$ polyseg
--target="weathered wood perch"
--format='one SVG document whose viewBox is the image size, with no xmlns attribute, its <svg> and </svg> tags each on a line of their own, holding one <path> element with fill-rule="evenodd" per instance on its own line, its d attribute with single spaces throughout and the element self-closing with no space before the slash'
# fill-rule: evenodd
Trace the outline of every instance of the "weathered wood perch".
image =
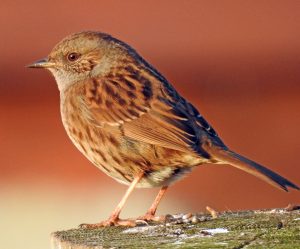
<svg viewBox="0 0 300 249">
<path fill-rule="evenodd" d="M 156 223 L 140 226 L 133 228 L 113 227 L 97 229 L 73 229 L 65 231 L 60 231 L 52 233 L 52 249 L 89 249 L 112 248 L 241 248 L 245 247 L 250 248 L 300 248 L 300 210 L 274 209 L 272 210 L 242 211 L 236 212 L 226 212 L 220 213 L 216 219 L 212 219 L 210 215 L 206 214 L 197 214 L 197 219 L 173 219 L 172 217 L 164 223 Z"/>
</svg>

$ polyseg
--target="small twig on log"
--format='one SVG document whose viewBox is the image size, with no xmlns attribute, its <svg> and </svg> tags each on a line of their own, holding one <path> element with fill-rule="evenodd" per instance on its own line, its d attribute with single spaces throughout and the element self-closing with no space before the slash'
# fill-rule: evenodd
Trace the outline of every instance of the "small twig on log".
<svg viewBox="0 0 300 249">
<path fill-rule="evenodd" d="M 211 208 L 212 207 L 207 206 L 206 209 L 211 215 L 213 219 L 217 218 L 218 216 L 218 212 Z"/>
</svg>

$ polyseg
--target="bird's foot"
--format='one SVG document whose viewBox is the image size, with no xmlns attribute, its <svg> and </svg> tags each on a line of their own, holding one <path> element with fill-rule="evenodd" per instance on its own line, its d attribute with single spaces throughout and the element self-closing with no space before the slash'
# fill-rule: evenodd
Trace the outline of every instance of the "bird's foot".
<svg viewBox="0 0 300 249">
<path fill-rule="evenodd" d="M 94 229 L 98 228 L 116 226 L 132 227 L 136 226 L 136 221 L 131 219 L 121 219 L 113 217 L 99 223 L 91 224 L 82 224 L 78 226 L 81 228 Z"/>
<path fill-rule="evenodd" d="M 150 213 L 146 213 L 146 214 L 137 218 L 137 222 L 139 220 L 147 221 L 145 222 L 151 221 L 160 222 L 164 222 L 166 220 L 166 216 L 162 215 L 164 216 L 155 216 L 154 214 Z"/>
</svg>

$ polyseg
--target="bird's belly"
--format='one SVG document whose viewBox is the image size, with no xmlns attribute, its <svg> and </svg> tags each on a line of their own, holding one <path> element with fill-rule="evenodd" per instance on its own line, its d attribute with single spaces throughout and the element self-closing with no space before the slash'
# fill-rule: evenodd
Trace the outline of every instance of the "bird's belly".
<svg viewBox="0 0 300 249">
<path fill-rule="evenodd" d="M 76 147 L 95 165 L 105 173 L 119 182 L 125 184 L 130 184 L 136 175 L 143 171 L 145 176 L 140 180 L 137 186 L 142 188 L 157 187 L 168 185 L 177 180 L 190 171 L 195 166 L 205 162 L 205 159 L 191 153 L 190 154 L 137 141 L 124 136 L 118 127 L 112 128 L 102 128 L 89 126 L 82 122 L 77 122 L 73 124 L 69 122 L 63 122 L 68 135 Z"/>
<path fill-rule="evenodd" d="M 157 187 L 168 186 L 173 183 L 181 179 L 187 174 L 191 172 L 192 168 L 193 167 L 179 167 L 181 168 L 171 167 L 166 166 L 159 169 L 148 174 L 143 178 L 141 180 L 137 185 L 138 188 L 148 188 Z"/>
</svg>

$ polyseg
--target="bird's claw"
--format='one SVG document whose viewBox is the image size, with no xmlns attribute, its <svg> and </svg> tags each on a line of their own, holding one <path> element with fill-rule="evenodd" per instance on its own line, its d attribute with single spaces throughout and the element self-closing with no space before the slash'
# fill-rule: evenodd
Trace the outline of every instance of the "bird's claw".
<svg viewBox="0 0 300 249">
<path fill-rule="evenodd" d="M 146 221 L 150 222 L 148 221 L 160 222 L 164 222 L 166 220 L 166 216 L 156 216 L 152 214 L 146 213 L 146 214 L 137 218 L 137 220 L 140 220 L 138 221 L 142 220 L 148 222 Z"/>
<path fill-rule="evenodd" d="M 93 224 L 88 224 L 84 223 L 79 225 L 80 228 L 87 229 L 94 229 L 106 227 L 117 226 L 132 227 L 136 226 L 136 222 L 137 223 L 135 220 L 125 219 L 108 219 L 108 220 Z"/>
</svg>

